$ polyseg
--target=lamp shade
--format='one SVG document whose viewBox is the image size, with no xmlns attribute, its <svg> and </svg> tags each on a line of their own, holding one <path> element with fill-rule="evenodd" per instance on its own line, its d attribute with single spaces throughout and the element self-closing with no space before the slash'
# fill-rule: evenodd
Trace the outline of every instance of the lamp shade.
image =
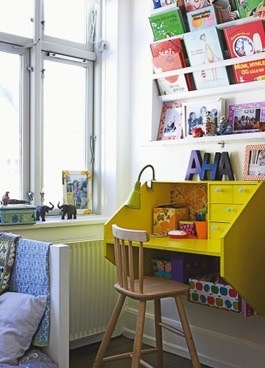
<svg viewBox="0 0 265 368">
<path fill-rule="evenodd" d="M 140 193 L 141 183 L 141 176 L 145 170 L 145 169 L 150 168 L 152 169 L 153 176 L 152 180 L 147 183 L 147 188 L 150 190 L 154 189 L 153 188 L 153 182 L 155 179 L 155 171 L 153 166 L 151 165 L 146 165 L 140 172 L 137 180 L 135 184 L 134 188 L 128 198 L 126 204 L 126 206 L 132 209 L 140 209 L 141 207 L 141 197 Z"/>
<path fill-rule="evenodd" d="M 140 192 L 141 182 L 139 181 L 137 181 L 134 186 L 134 188 L 130 194 L 127 200 L 126 205 L 128 207 L 134 209 L 140 209 L 141 205 L 141 199 Z"/>
</svg>

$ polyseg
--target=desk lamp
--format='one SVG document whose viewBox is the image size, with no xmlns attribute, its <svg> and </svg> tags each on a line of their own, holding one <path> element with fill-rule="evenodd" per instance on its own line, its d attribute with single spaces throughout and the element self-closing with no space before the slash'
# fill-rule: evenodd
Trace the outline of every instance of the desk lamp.
<svg viewBox="0 0 265 368">
<path fill-rule="evenodd" d="M 128 198 L 126 202 L 126 206 L 133 209 L 140 209 L 141 205 L 141 198 L 140 191 L 141 183 L 140 181 L 142 173 L 148 168 L 150 167 L 152 169 L 153 175 L 152 180 L 147 181 L 147 188 L 150 190 L 154 189 L 153 188 L 153 181 L 155 181 L 155 171 L 153 166 L 151 165 L 147 165 L 143 167 L 143 168 L 140 172 L 137 180 L 134 186 L 134 188 Z"/>
</svg>

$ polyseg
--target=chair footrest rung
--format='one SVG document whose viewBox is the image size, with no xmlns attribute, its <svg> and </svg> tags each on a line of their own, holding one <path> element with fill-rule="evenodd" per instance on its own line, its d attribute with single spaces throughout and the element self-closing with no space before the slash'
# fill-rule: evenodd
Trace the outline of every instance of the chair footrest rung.
<svg viewBox="0 0 265 368">
<path fill-rule="evenodd" d="M 143 360 L 141 358 L 140 360 L 140 365 L 145 368 L 154 368 L 154 366 L 149 364 Z"/>
<path fill-rule="evenodd" d="M 105 362 L 107 362 L 119 360 L 129 358 L 131 357 L 132 352 L 125 352 L 127 353 L 122 353 L 114 355 L 104 357 L 102 360 Z"/>
<path fill-rule="evenodd" d="M 179 330 L 179 329 L 172 326 L 166 323 L 162 322 L 160 322 L 159 325 L 169 331 L 178 335 L 182 337 L 186 337 L 185 336 L 183 332 L 184 331 Z"/>
<path fill-rule="evenodd" d="M 106 362 L 114 361 L 123 359 L 130 358 L 131 358 L 133 353 L 132 351 L 130 352 L 126 352 L 114 355 L 108 356 L 103 358 L 103 361 Z M 152 353 L 157 352 L 157 348 L 149 348 L 141 350 L 141 355 L 146 355 Z M 152 366 L 148 366 L 147 368 L 151 367 L 152 368 Z M 143 362 L 146 364 L 148 363 Z"/>
</svg>

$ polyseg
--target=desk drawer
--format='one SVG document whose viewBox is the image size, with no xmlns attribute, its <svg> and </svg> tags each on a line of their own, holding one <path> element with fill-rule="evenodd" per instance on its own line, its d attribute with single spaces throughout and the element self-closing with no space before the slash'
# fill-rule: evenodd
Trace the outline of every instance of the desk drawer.
<svg viewBox="0 0 265 368">
<path fill-rule="evenodd" d="M 232 185 L 227 185 L 219 184 L 221 185 L 216 184 L 212 184 L 211 186 L 210 184 L 209 197 L 209 202 L 222 203 L 232 203 L 233 201 L 233 189 Z"/>
<path fill-rule="evenodd" d="M 235 217 L 239 212 L 242 208 L 242 205 L 236 204 L 229 203 L 225 204 L 210 204 L 209 219 L 211 221 L 216 221 L 229 222 L 235 218 Z"/>
<path fill-rule="evenodd" d="M 209 225 L 209 238 L 212 239 L 220 239 L 220 237 L 227 228 L 228 227 L 230 223 L 228 221 L 227 223 L 223 222 L 210 222 Z"/>
<path fill-rule="evenodd" d="M 233 185 L 233 203 L 239 203 L 246 204 L 252 194 L 256 189 L 256 185 L 248 185 L 242 184 L 244 185 Z"/>
</svg>

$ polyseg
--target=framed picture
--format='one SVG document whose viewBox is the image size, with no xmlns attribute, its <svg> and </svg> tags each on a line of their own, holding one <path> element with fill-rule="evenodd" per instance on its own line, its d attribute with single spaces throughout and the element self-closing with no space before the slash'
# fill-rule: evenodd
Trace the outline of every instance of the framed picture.
<svg viewBox="0 0 265 368">
<path fill-rule="evenodd" d="M 265 122 L 265 102 L 252 102 L 254 103 L 249 103 L 230 105 L 229 108 L 229 121 L 233 129 L 234 134 L 240 133 L 244 133 L 255 132 L 260 130 L 260 122 Z"/>
<path fill-rule="evenodd" d="M 243 176 L 243 180 L 265 180 L 265 144 L 263 145 L 246 145 L 245 156 L 244 169 Z"/>
<path fill-rule="evenodd" d="M 206 111 L 210 111 L 214 119 L 216 126 L 217 126 L 219 120 L 222 115 L 226 115 L 225 112 L 225 99 L 221 98 L 213 99 L 214 100 L 209 99 L 204 101 L 203 100 L 199 102 L 195 103 L 187 103 L 184 105 L 185 125 L 185 137 L 192 137 L 192 132 L 194 128 L 203 127 L 203 117 Z"/>
<path fill-rule="evenodd" d="M 69 171 L 65 170 L 62 172 L 63 194 L 63 203 L 68 204 L 75 205 L 77 209 L 77 214 L 88 214 L 92 213 L 92 175 L 90 171 Z"/>
<path fill-rule="evenodd" d="M 164 102 L 162 106 L 157 140 L 170 140 L 179 139 L 183 138 L 183 119 L 182 104 L 175 102 Z"/>
</svg>

